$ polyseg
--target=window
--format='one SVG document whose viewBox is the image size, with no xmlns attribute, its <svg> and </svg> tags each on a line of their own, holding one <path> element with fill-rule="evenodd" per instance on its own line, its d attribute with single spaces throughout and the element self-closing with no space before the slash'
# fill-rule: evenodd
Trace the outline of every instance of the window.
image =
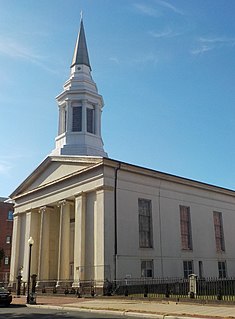
<svg viewBox="0 0 235 319">
<path fill-rule="evenodd" d="M 184 278 L 188 278 L 189 275 L 193 273 L 193 261 L 183 261 L 183 268 L 184 274 Z"/>
<path fill-rule="evenodd" d="M 152 225 L 151 200 L 141 199 L 138 200 L 139 220 L 139 244 L 140 248 L 152 248 Z"/>
<path fill-rule="evenodd" d="M 95 133 L 94 120 L 94 109 L 92 108 L 87 108 L 87 132 L 94 134 Z"/>
<path fill-rule="evenodd" d="M 181 245 L 183 250 L 192 250 L 192 237 L 191 230 L 190 211 L 190 207 L 182 206 L 180 204 L 180 218 L 181 236 Z"/>
<path fill-rule="evenodd" d="M 7 219 L 9 220 L 13 220 L 13 212 L 14 211 L 10 210 L 9 209 Z"/>
<path fill-rule="evenodd" d="M 153 276 L 153 260 L 143 260 L 145 261 L 141 261 L 141 277 L 150 278 L 154 277 Z"/>
<path fill-rule="evenodd" d="M 215 235 L 216 248 L 217 252 L 225 251 L 224 236 L 223 230 L 222 213 L 220 212 L 213 212 L 214 223 Z"/>
<path fill-rule="evenodd" d="M 202 261 L 200 261 L 198 262 L 199 268 L 199 278 L 203 278 L 203 265 Z"/>
<path fill-rule="evenodd" d="M 7 256 L 5 256 L 4 259 L 4 263 L 5 265 L 9 265 L 10 263 L 10 258 Z"/>
<path fill-rule="evenodd" d="M 11 236 L 6 236 L 6 243 L 9 244 L 11 243 Z"/>
<path fill-rule="evenodd" d="M 227 276 L 226 266 L 226 262 L 224 261 L 220 261 L 219 260 L 218 265 L 219 278 L 226 278 Z"/>
<path fill-rule="evenodd" d="M 80 106 L 74 106 L 73 108 L 73 112 L 72 127 L 72 131 L 74 132 L 78 132 L 82 131 L 82 107 Z"/>
</svg>

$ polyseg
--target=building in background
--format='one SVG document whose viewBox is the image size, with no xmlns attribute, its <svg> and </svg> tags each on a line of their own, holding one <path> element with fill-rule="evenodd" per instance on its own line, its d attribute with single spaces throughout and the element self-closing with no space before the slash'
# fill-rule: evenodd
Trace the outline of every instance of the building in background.
<svg viewBox="0 0 235 319">
<path fill-rule="evenodd" d="M 11 248 L 12 242 L 13 220 L 13 203 L 9 202 L 7 202 L 7 198 L 0 197 L 0 282 L 8 282 L 9 278 L 10 270 Z"/>
<path fill-rule="evenodd" d="M 15 202 L 12 258 L 10 279 L 13 283 L 20 269 L 24 280 L 27 281 L 29 253 L 28 239 L 33 236 L 34 242 L 32 249 L 32 273 L 37 274 L 38 286 L 53 282 L 58 287 L 65 285 L 76 287 L 84 280 L 94 280 L 102 286 L 106 279 L 112 280 L 126 278 L 185 277 L 194 272 L 200 277 L 210 276 L 219 277 L 235 276 L 235 253 L 234 238 L 235 216 L 235 192 L 230 190 L 122 162 L 108 158 L 104 150 L 101 135 L 101 116 L 103 101 L 91 76 L 91 70 L 82 20 L 72 62 L 70 77 L 64 85 L 64 90 L 57 98 L 59 113 L 59 130 L 54 150 L 10 196 Z"/>
</svg>

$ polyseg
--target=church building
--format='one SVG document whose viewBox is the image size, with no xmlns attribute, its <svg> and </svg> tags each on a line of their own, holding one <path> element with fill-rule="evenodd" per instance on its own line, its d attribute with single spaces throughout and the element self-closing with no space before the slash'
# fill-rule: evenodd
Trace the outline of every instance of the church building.
<svg viewBox="0 0 235 319">
<path fill-rule="evenodd" d="M 83 280 L 93 280 L 102 284 L 106 279 L 111 280 L 127 278 L 187 277 L 191 272 L 201 277 L 213 276 L 220 277 L 235 276 L 235 253 L 234 238 L 235 214 L 235 191 L 219 187 L 110 159 L 105 151 L 101 134 L 101 116 L 104 102 L 91 75 L 91 68 L 82 19 L 70 70 L 70 78 L 65 82 L 62 93 L 57 96 L 59 115 L 58 135 L 55 140 L 55 148 L 51 153 L 23 182 L 10 196 L 15 201 L 10 282 L 15 282 L 17 275 L 21 272 L 23 281 L 27 281 L 29 258 L 29 237 L 33 238 L 31 265 L 31 274 L 37 274 L 37 284 L 54 283 L 59 287 L 65 283 L 71 287 L 78 287 Z"/>
</svg>

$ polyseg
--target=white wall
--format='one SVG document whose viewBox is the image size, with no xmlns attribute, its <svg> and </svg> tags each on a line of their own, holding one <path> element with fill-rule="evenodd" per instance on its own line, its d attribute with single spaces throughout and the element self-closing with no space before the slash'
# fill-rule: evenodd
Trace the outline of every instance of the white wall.
<svg viewBox="0 0 235 319">
<path fill-rule="evenodd" d="M 131 172 L 120 170 L 118 173 L 118 277 L 122 278 L 130 274 L 133 278 L 141 276 L 140 264 L 141 260 L 154 259 L 154 277 L 165 276 L 176 276 L 183 277 L 183 260 L 193 260 L 194 264 L 194 271 L 197 275 L 199 271 L 198 261 L 202 261 L 204 276 L 218 276 L 218 260 L 226 260 L 228 276 L 235 276 L 235 249 L 233 243 L 233 231 L 235 224 L 235 197 L 195 187 L 192 182 L 192 186 L 174 182 L 161 180 L 157 178 Z M 138 198 L 150 199 L 152 203 L 153 243 L 153 248 L 139 248 L 138 202 Z M 182 251 L 181 246 L 180 219 L 179 205 L 190 206 L 193 247 L 193 251 Z M 225 253 L 219 253 L 216 251 L 213 216 L 213 211 L 218 211 L 222 213 L 225 242 Z"/>
</svg>

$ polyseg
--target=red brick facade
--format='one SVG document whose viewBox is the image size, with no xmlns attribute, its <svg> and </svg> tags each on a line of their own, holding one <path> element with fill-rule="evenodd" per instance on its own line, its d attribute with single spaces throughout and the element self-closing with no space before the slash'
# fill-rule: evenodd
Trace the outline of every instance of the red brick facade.
<svg viewBox="0 0 235 319">
<path fill-rule="evenodd" d="M 9 203 L 6 203 L 0 200 L 0 260 L 0 282 L 7 281 L 9 276 L 10 268 L 11 244 L 12 242 L 13 216 L 13 204 Z M 4 256 L 2 256 L 2 252 L 4 252 Z M 1 259 L 1 256 L 4 258 Z"/>
</svg>

